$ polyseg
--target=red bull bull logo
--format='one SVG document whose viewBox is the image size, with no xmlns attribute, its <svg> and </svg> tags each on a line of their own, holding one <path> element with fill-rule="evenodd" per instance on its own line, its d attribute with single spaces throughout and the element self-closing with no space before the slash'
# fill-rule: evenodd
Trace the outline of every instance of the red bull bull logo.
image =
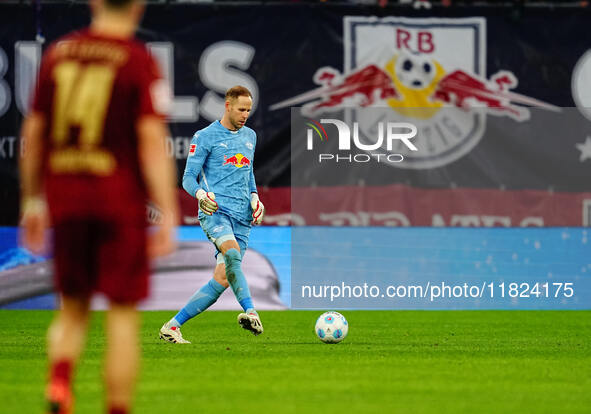
<svg viewBox="0 0 591 414">
<path fill-rule="evenodd" d="M 232 165 L 238 168 L 242 168 L 242 167 L 251 165 L 251 163 L 249 159 L 241 153 L 238 153 L 230 157 L 224 156 L 224 161 L 222 165 Z"/>
<path fill-rule="evenodd" d="M 489 78 L 485 77 L 486 47 L 486 21 L 482 18 L 434 19 L 391 18 L 344 17 L 345 44 L 344 57 L 345 66 L 342 72 L 330 67 L 319 68 L 312 79 L 319 87 L 271 106 L 271 110 L 302 105 L 302 116 L 315 117 L 321 114 L 345 110 L 346 120 L 350 125 L 359 119 L 361 131 L 367 134 L 375 126 L 376 120 L 401 121 L 416 121 L 419 129 L 415 144 L 419 149 L 418 153 L 403 152 L 406 161 L 395 166 L 402 168 L 432 168 L 450 163 L 467 153 L 479 142 L 485 130 L 487 115 L 505 116 L 519 122 L 527 121 L 531 116 L 529 106 L 552 111 L 561 111 L 558 107 L 514 91 L 518 85 L 518 79 L 509 71 L 501 70 Z M 366 122 L 363 107 L 382 111 L 382 115 L 374 115 Z M 428 148 L 428 152 L 420 151 L 421 148 Z"/>
</svg>

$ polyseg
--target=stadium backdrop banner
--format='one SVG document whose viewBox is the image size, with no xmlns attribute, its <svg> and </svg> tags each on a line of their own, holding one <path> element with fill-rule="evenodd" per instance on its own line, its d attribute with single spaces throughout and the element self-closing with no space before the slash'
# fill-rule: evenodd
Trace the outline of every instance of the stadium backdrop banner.
<svg viewBox="0 0 591 414">
<path fill-rule="evenodd" d="M 423 11 L 404 10 L 405 18 L 388 14 L 403 10 L 343 7 L 214 5 L 149 5 L 139 34 L 157 57 L 174 93 L 169 148 L 182 172 L 192 133 L 220 117 L 223 110 L 223 92 L 229 85 L 242 84 L 254 91 L 254 110 L 248 125 L 257 131 L 258 142 L 255 159 L 256 178 L 268 208 L 268 224 L 427 226 L 587 226 L 591 220 L 591 109 L 591 42 L 586 42 L 591 13 L 587 10 L 527 10 L 517 21 L 508 11 L 464 8 L 444 11 L 445 17 Z M 0 225 L 16 225 L 18 214 L 17 158 L 19 125 L 28 105 L 43 46 L 35 40 L 41 35 L 47 44 L 67 32 L 88 24 L 88 6 L 59 3 L 43 5 L 39 15 L 30 4 L 0 4 Z M 374 170 L 362 179 L 347 171 L 347 160 L 341 162 L 343 173 L 336 178 L 330 174 L 293 182 L 291 166 L 309 159 L 304 147 L 294 153 L 290 106 L 299 106 L 310 120 L 345 117 L 343 107 L 373 105 L 386 107 L 392 114 L 416 121 L 424 156 L 394 166 L 373 161 L 364 167 Z M 327 211 L 289 209 L 291 197 L 313 193 L 324 200 Z M 195 204 L 184 194 L 184 224 L 195 224 Z M 346 196 L 363 185 L 365 205 Z M 406 112 L 405 107 L 426 107 L 430 112 L 420 115 Z M 484 113 L 473 115 L 468 108 L 475 102 L 485 106 Z M 325 125 L 329 141 L 337 132 Z M 392 211 L 382 208 L 402 199 Z"/>
</svg>

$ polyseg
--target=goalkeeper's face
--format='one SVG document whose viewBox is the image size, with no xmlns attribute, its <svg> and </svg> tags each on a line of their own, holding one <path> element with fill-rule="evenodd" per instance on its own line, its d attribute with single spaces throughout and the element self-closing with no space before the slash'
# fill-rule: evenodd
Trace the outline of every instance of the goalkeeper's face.
<svg viewBox="0 0 591 414">
<path fill-rule="evenodd" d="M 247 96 L 240 96 L 236 98 L 226 101 L 226 112 L 229 120 L 235 130 L 237 130 L 244 126 L 249 115 L 252 107 L 252 99 Z"/>
</svg>

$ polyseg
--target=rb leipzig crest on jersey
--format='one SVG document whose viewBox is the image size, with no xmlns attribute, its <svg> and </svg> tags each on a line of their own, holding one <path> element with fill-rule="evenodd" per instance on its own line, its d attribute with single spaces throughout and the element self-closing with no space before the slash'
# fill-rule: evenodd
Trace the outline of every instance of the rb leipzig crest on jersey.
<svg viewBox="0 0 591 414">
<path fill-rule="evenodd" d="M 559 112 L 557 107 L 517 92 L 518 80 L 511 71 L 500 70 L 490 76 L 486 75 L 486 20 L 482 18 L 441 19 L 437 18 L 357 17 L 344 17 L 344 67 L 342 71 L 329 67 L 318 68 L 314 76 L 314 81 L 319 87 L 273 105 L 270 110 L 291 106 L 302 105 L 302 115 L 316 119 L 338 111 L 344 111 L 346 122 L 358 122 L 362 135 L 375 136 L 373 129 L 380 121 L 397 122 L 410 122 L 417 127 L 418 133 L 413 142 L 420 150 L 410 152 L 402 146 L 394 150 L 404 155 L 404 162 L 387 164 L 399 168 L 426 169 L 446 165 L 468 153 L 481 139 L 485 131 L 487 115 L 508 117 L 518 122 L 528 121 L 530 114 L 529 105 Z M 380 108 L 366 112 L 365 107 Z"/>
<path fill-rule="evenodd" d="M 232 165 L 237 168 L 241 168 L 245 166 L 250 166 L 251 162 L 247 157 L 240 153 L 238 153 L 229 157 L 225 155 L 224 157 L 224 161 L 222 165 Z"/>
</svg>

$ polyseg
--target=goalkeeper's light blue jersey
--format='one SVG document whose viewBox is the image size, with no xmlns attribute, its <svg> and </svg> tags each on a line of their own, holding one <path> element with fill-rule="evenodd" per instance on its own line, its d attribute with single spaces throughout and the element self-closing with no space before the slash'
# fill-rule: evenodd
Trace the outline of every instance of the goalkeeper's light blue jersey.
<svg viewBox="0 0 591 414">
<path fill-rule="evenodd" d="M 207 127 L 196 132 L 191 140 L 189 152 L 183 177 L 183 187 L 193 198 L 200 188 L 206 191 L 215 193 L 215 200 L 218 204 L 220 212 L 224 213 L 235 219 L 245 222 L 252 222 L 252 212 L 250 204 L 250 193 L 257 192 L 253 168 L 253 161 L 256 144 L 256 133 L 245 125 L 237 131 L 230 131 L 221 124 L 218 119 Z M 200 218 L 203 213 L 199 211 Z"/>
</svg>

